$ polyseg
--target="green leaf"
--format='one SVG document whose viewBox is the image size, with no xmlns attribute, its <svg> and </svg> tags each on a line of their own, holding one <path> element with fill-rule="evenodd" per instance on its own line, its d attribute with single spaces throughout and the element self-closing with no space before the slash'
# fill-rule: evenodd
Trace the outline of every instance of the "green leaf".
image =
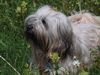
<svg viewBox="0 0 100 75">
<path fill-rule="evenodd" d="M 82 70 L 79 75 L 89 75 L 89 72 Z"/>
</svg>

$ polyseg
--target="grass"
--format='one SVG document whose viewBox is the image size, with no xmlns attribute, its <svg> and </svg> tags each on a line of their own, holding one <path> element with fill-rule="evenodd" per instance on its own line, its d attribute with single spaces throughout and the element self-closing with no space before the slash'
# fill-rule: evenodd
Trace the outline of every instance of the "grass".
<svg viewBox="0 0 100 75">
<path fill-rule="evenodd" d="M 24 21 L 27 16 L 33 12 L 39 7 L 43 5 L 48 4 L 53 6 L 58 10 L 62 11 L 63 12 L 67 15 L 73 10 L 79 10 L 78 0 L 58 0 L 60 1 L 56 0 L 0 0 L 0 75 L 39 75 L 39 73 L 37 69 L 33 70 L 30 68 L 29 59 L 31 55 L 31 51 L 30 47 L 25 38 L 24 33 Z M 81 7 L 82 9 L 86 9 L 90 11 L 96 13 L 94 14 L 100 15 L 99 13 L 100 9 L 95 9 L 98 8 L 100 3 L 99 0 L 91 1 L 85 1 L 85 2 L 80 5 L 82 5 Z M 90 75 L 95 75 L 96 71 L 97 73 L 100 69 L 96 69 L 94 67 L 93 71 L 95 69 L 95 73 Z M 100 75 L 100 73 L 97 74 Z"/>
</svg>

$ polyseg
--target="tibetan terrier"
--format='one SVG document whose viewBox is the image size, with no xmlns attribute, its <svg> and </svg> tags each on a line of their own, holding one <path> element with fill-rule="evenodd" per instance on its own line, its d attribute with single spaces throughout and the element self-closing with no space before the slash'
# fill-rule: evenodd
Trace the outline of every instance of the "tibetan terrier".
<svg viewBox="0 0 100 75">
<path fill-rule="evenodd" d="M 61 67 L 59 70 L 66 70 L 71 72 L 71 75 L 72 75 L 76 74 L 77 70 L 77 69 L 75 66 L 75 59 L 79 61 L 79 63 L 83 64 L 89 68 L 90 67 L 92 63 L 91 58 L 91 48 L 95 48 L 96 46 L 100 46 L 100 18 L 96 16 L 92 15 L 89 13 L 80 13 L 69 16 L 68 17 L 62 13 L 54 10 L 49 6 L 47 5 L 40 8 L 34 13 L 30 15 L 26 18 L 25 22 L 26 32 L 25 30 L 26 36 L 32 48 L 33 54 L 33 60 L 35 60 L 37 64 L 38 68 L 39 66 L 40 75 L 47 75 L 51 74 L 49 72 L 45 72 L 45 70 L 47 67 L 47 65 L 51 63 L 50 58 L 50 53 L 55 52 L 57 52 L 60 58 L 59 63 L 61 66 Z M 60 74 L 60 75 L 64 75 L 65 74 L 61 71 Z M 61 69 L 62 68 L 63 66 L 63 69 Z"/>
</svg>

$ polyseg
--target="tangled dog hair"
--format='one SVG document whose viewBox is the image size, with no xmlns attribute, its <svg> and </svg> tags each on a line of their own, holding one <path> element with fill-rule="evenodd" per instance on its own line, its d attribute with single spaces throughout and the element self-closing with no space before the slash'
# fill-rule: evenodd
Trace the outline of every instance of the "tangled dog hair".
<svg viewBox="0 0 100 75">
<path fill-rule="evenodd" d="M 26 36 L 32 48 L 33 54 L 33 55 L 38 65 L 40 71 L 40 75 L 47 75 L 49 74 L 44 72 L 45 68 L 45 67 L 49 62 L 49 56 L 51 52 L 56 52 L 58 53 L 60 57 L 60 61 L 59 62 L 62 66 L 63 67 L 72 72 L 72 75 L 73 75 L 76 69 L 73 68 L 73 57 L 76 56 L 80 62 L 88 67 L 92 66 L 91 65 L 91 58 L 90 53 L 91 53 L 90 49 L 93 48 L 94 48 L 99 45 L 100 45 L 100 18 L 89 13 L 79 13 L 66 17 L 63 13 L 53 10 L 50 6 L 46 5 L 38 9 L 35 13 L 28 16 L 25 21 L 26 29 Z M 60 74 L 63 75 L 63 74 L 64 73 Z"/>
</svg>

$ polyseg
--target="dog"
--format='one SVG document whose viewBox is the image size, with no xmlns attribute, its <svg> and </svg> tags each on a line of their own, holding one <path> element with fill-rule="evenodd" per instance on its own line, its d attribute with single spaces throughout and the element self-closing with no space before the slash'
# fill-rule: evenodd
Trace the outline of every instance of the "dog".
<svg viewBox="0 0 100 75">
<path fill-rule="evenodd" d="M 57 52 L 60 58 L 59 63 L 61 66 L 62 67 L 68 71 L 72 72 L 71 73 L 71 75 L 75 75 L 77 73 L 77 69 L 73 66 L 76 66 L 73 64 L 74 60 L 75 59 L 79 60 L 80 63 L 85 65 L 89 68 L 92 64 L 91 55 L 91 51 L 90 49 L 97 47 L 95 46 L 100 46 L 100 17 L 98 17 L 89 13 L 84 13 L 86 12 L 80 13 L 79 13 L 69 16 L 67 16 L 60 12 L 54 10 L 51 6 L 46 5 L 40 8 L 34 13 L 28 16 L 25 20 L 25 29 L 26 37 L 31 46 L 33 53 L 34 60 L 36 61 L 38 68 L 39 66 L 40 75 L 50 75 L 50 73 L 49 72 L 45 72 L 46 67 L 49 62 L 50 64 L 50 53 L 55 52 Z M 65 74 L 61 72 L 60 75 L 64 75 Z"/>
</svg>

